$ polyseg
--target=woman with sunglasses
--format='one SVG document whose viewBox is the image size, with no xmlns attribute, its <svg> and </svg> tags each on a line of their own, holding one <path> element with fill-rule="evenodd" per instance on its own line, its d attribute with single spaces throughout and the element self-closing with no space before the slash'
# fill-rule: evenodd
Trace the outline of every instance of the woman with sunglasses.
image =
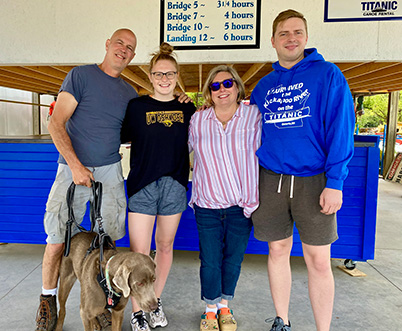
<svg viewBox="0 0 402 331">
<path fill-rule="evenodd" d="M 130 238 L 130 250 L 149 255 L 155 219 L 157 223 L 155 235 L 156 253 L 155 257 L 156 271 L 155 292 L 158 298 L 158 308 L 150 313 L 148 321 L 133 298 L 132 302 L 133 310 L 131 321 L 132 331 L 139 331 L 150 330 L 149 327 L 164 327 L 169 323 L 163 311 L 160 298 L 172 264 L 173 256 L 173 243 L 182 212 L 187 208 L 187 197 L 186 193 L 189 174 L 188 129 L 191 117 L 195 111 L 194 103 L 181 103 L 175 96 L 175 89 L 179 75 L 179 67 L 177 61 L 172 55 L 173 47 L 163 42 L 158 53 L 154 53 L 150 63 L 148 76 L 153 88 L 153 93 L 133 99 L 129 102 L 122 130 L 122 141 L 131 141 L 130 172 L 127 179 L 128 209 L 128 226 Z"/>
<path fill-rule="evenodd" d="M 259 172 L 258 161 L 255 153 L 260 144 L 261 134 L 261 115 L 256 105 L 248 106 L 241 101 L 246 97 L 244 85 L 235 69 L 222 65 L 211 70 L 203 88 L 203 95 L 209 108 L 193 115 L 190 123 L 189 134 L 189 146 L 194 152 L 194 164 L 192 184 L 192 194 L 190 205 L 194 208 L 199 238 L 201 268 L 200 266 L 201 298 L 206 304 L 205 311 L 201 318 L 200 330 L 234 331 L 238 328 L 232 310 L 228 308 L 228 302 L 233 299 L 244 255 L 252 227 L 251 214 L 258 206 L 258 176 Z"/>
</svg>

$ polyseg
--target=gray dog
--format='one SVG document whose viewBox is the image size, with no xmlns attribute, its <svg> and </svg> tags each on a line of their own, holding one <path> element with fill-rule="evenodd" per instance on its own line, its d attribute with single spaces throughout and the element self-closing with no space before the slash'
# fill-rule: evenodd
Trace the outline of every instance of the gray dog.
<svg viewBox="0 0 402 331">
<path fill-rule="evenodd" d="M 96 249 L 86 257 L 86 253 L 95 235 L 94 233 L 79 233 L 71 239 L 71 250 L 68 257 L 63 257 L 60 269 L 60 281 L 58 295 L 60 307 L 56 331 L 62 331 L 65 315 L 65 303 L 72 288 L 77 278 L 81 286 L 81 298 L 80 313 L 85 331 L 92 331 L 99 326 L 96 317 L 105 311 L 106 297 L 97 280 L 97 276 L 100 272 L 99 265 L 99 249 Z M 133 296 L 143 311 L 148 311 L 157 309 L 157 300 L 153 287 L 155 279 L 155 263 L 150 257 L 143 254 L 131 252 L 119 252 L 115 250 L 107 249 L 104 253 L 102 265 L 104 271 L 106 264 L 110 259 L 108 266 L 108 275 L 113 291 L 122 293 L 119 302 L 112 310 L 112 331 L 121 331 L 124 312 L 129 296 Z"/>
</svg>

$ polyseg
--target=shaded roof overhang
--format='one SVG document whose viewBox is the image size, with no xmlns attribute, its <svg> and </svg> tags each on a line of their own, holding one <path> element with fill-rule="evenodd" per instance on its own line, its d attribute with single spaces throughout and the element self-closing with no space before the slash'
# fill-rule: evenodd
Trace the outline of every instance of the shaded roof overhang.
<svg viewBox="0 0 402 331">
<path fill-rule="evenodd" d="M 373 62 L 349 62 L 335 63 L 345 75 L 353 95 L 364 94 L 386 93 L 394 91 L 402 90 L 402 62 Z M 0 66 L 0 86 L 44 94 L 56 95 L 66 74 L 75 66 L 42 65 L 36 66 Z M 185 92 L 198 92 L 202 90 L 202 86 L 210 70 L 220 63 L 210 63 L 206 64 L 180 64 L 180 77 L 177 89 Z M 240 63 L 228 64 L 236 69 L 245 83 L 246 93 L 249 96 L 259 80 L 268 73 L 272 71 L 272 62 L 264 63 Z M 148 78 L 148 67 L 144 65 L 130 65 L 122 72 L 122 77 L 136 89 L 139 94 L 148 94 L 152 91 Z"/>
</svg>

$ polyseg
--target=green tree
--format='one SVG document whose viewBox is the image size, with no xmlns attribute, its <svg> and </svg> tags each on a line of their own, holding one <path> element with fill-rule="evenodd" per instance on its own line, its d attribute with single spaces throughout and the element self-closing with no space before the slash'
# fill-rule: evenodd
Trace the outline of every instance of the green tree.
<svg viewBox="0 0 402 331">
<path fill-rule="evenodd" d="M 200 106 L 204 105 L 205 100 L 204 99 L 202 96 L 202 94 L 195 92 L 191 92 L 193 93 L 188 93 L 186 94 L 190 97 L 197 108 L 202 107 Z"/>
<path fill-rule="evenodd" d="M 387 120 L 388 112 L 388 94 L 380 94 L 376 95 L 370 96 L 365 96 L 363 103 L 364 114 L 360 116 L 357 116 L 357 122 L 360 128 L 371 128 L 386 124 Z M 400 93 L 398 109 L 398 122 L 402 122 L 402 93 Z"/>
</svg>

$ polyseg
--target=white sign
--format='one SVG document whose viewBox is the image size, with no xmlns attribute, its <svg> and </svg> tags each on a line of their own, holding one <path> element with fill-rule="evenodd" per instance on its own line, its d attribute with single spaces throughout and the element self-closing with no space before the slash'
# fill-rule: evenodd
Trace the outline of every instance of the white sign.
<svg viewBox="0 0 402 331">
<path fill-rule="evenodd" d="M 372 1 L 350 0 L 325 0 L 325 4 L 324 21 L 327 22 L 356 21 L 362 21 L 369 20 L 373 21 L 386 20 L 402 20 L 402 0 L 396 1 Z"/>
<path fill-rule="evenodd" d="M 166 41 L 177 49 L 205 49 L 244 48 L 259 48 L 260 38 L 260 22 L 261 0 L 246 1 L 238 0 L 203 0 L 179 1 L 161 0 L 161 42 Z"/>
</svg>

